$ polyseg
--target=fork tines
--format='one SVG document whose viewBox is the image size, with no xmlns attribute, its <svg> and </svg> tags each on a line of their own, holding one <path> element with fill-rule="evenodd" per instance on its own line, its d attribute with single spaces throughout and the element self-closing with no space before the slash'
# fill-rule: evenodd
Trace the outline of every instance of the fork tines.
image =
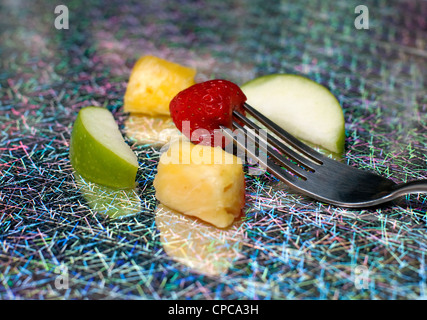
<svg viewBox="0 0 427 320">
<path fill-rule="evenodd" d="M 244 103 L 244 107 L 248 114 L 254 117 L 265 129 L 259 126 L 247 117 L 236 111 L 233 112 L 234 119 L 233 123 L 233 127 L 248 139 L 243 140 L 232 134 L 231 130 L 223 128 L 223 134 L 234 142 L 237 147 L 244 150 L 248 156 L 257 160 L 261 167 L 262 167 L 281 180 L 288 182 L 292 182 L 296 179 L 307 180 L 307 173 L 315 171 L 316 166 L 322 165 L 322 155 L 301 142 L 248 104 Z M 256 148 L 253 148 L 254 144 Z"/>
</svg>

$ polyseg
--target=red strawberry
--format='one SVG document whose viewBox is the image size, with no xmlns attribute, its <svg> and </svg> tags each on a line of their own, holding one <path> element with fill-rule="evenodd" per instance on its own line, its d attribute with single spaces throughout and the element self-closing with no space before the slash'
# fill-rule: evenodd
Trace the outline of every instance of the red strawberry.
<svg viewBox="0 0 427 320">
<path fill-rule="evenodd" d="M 174 97 L 170 103 L 170 114 L 177 128 L 188 138 L 194 143 L 199 144 L 224 147 L 222 135 L 219 130 L 221 125 L 231 129 L 232 127 L 232 112 L 235 110 L 245 115 L 243 107 L 246 97 L 239 87 L 230 81 L 217 79 L 196 84 L 180 92 Z"/>
</svg>

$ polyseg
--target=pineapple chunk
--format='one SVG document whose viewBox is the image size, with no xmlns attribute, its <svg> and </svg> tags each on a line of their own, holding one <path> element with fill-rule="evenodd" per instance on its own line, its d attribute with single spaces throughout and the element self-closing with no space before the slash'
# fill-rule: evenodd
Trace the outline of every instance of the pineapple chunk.
<svg viewBox="0 0 427 320">
<path fill-rule="evenodd" d="M 225 228 L 231 225 L 236 218 L 240 216 L 245 203 L 245 179 L 241 160 L 235 156 L 226 152 L 218 147 L 195 145 L 188 141 L 179 140 L 171 143 L 168 151 L 162 154 L 157 168 L 158 172 L 154 180 L 154 184 L 157 199 L 164 205 L 172 209 L 187 215 L 196 217 L 219 228 Z"/>
<path fill-rule="evenodd" d="M 153 56 L 143 56 L 136 62 L 131 73 L 124 98 L 124 111 L 132 113 L 143 113 L 149 115 L 165 115 L 170 116 L 169 108 L 169 104 L 176 94 L 190 86 L 196 83 L 194 79 L 196 70 Z"/>
</svg>

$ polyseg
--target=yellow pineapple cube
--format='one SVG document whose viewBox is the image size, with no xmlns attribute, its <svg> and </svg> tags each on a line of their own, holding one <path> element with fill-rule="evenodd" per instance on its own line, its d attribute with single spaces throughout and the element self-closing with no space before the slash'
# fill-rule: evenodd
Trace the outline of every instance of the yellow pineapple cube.
<svg viewBox="0 0 427 320">
<path fill-rule="evenodd" d="M 225 228 L 231 225 L 235 219 L 239 217 L 245 204 L 245 178 L 241 159 L 223 150 L 219 147 L 214 148 L 209 146 L 195 145 L 188 141 L 181 140 L 172 142 L 168 150 L 162 154 L 157 168 L 158 172 L 154 180 L 154 185 L 156 192 L 156 198 L 164 205 L 172 209 L 187 215 L 196 217 L 220 228 Z"/>
<path fill-rule="evenodd" d="M 169 108 L 169 104 L 176 94 L 194 84 L 195 84 L 195 79 L 196 70 L 188 67 L 153 56 L 148 55 L 140 58 L 133 67 L 128 83 L 124 99 L 124 111 L 132 113 L 143 113 L 149 115 L 165 115 L 170 116 Z"/>
</svg>

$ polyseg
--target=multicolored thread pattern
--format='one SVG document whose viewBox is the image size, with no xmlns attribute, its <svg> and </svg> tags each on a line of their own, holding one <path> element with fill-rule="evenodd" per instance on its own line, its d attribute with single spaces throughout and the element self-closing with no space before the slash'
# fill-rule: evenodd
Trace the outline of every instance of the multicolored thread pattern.
<svg viewBox="0 0 427 320">
<path fill-rule="evenodd" d="M 364 1 L 370 12 L 370 30 L 357 30 L 354 26 L 356 1 L 341 2 L 313 0 L 301 2 L 227 1 L 180 2 L 180 6 L 161 0 L 124 3 L 120 1 L 68 1 L 70 30 L 54 29 L 54 9 L 49 1 L 35 0 L 21 6 L 3 0 L 0 7 L 0 299 L 427 299 L 427 195 L 412 195 L 384 206 L 362 210 L 336 208 L 296 194 L 271 176 L 247 176 L 247 205 L 241 222 L 227 233 L 209 227 L 196 234 L 184 234 L 174 229 L 179 223 L 195 224 L 201 223 L 182 216 L 162 220 L 161 231 L 155 214 L 157 205 L 152 184 L 159 155 L 158 148 L 128 140 L 137 154 L 140 166 L 137 177 L 139 187 L 133 196 L 98 191 L 90 182 L 83 187 L 74 177 L 68 157 L 69 140 L 73 121 L 81 107 L 89 105 L 104 106 L 112 111 L 122 130 L 127 116 L 122 110 L 127 78 L 134 62 L 141 55 L 152 54 L 197 68 L 199 80 L 223 77 L 240 84 L 258 75 L 281 72 L 302 74 L 330 88 L 342 104 L 346 122 L 346 160 L 350 165 L 380 173 L 398 182 L 427 178 L 427 21 L 427 4 L 421 1 Z M 234 254 L 226 257 L 226 268 L 206 274 L 167 253 L 162 242 L 162 229 L 175 243 L 175 249 L 201 237 L 207 244 L 183 252 L 197 256 L 201 249 L 215 266 L 215 250 L 227 248 Z M 98 198 L 110 209 L 130 208 L 133 214 L 113 221 L 102 215 L 94 197 Z"/>
</svg>

